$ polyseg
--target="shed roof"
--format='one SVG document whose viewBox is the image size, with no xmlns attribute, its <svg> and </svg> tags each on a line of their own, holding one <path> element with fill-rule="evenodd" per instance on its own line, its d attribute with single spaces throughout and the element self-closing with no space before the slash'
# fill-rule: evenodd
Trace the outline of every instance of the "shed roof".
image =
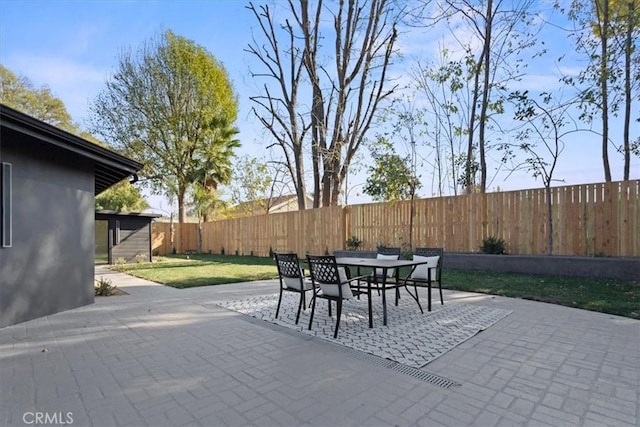
<svg viewBox="0 0 640 427">
<path fill-rule="evenodd" d="M 162 216 L 161 214 L 150 213 L 136 212 L 127 212 L 108 210 L 96 210 L 96 216 L 111 216 L 118 217 L 127 216 L 131 217 L 152 218 L 150 219 L 158 218 Z"/>
<path fill-rule="evenodd" d="M 8 128 L 77 154 L 94 161 L 95 175 L 95 194 L 98 194 L 129 176 L 135 175 L 144 165 L 82 138 L 18 111 L 0 103 L 0 126 Z"/>
</svg>

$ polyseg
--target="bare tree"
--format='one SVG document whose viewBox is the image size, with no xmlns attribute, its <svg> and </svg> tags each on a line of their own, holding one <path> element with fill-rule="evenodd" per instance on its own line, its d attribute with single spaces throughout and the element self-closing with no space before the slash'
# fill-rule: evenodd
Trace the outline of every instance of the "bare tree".
<svg viewBox="0 0 640 427">
<path fill-rule="evenodd" d="M 254 15 L 259 25 L 261 39 L 267 40 L 263 45 L 255 39 L 245 50 L 255 56 L 264 67 L 262 72 L 252 72 L 252 76 L 265 79 L 261 94 L 250 98 L 254 103 L 253 112 L 275 141 L 270 147 L 277 146 L 281 148 L 284 158 L 283 162 L 290 174 L 296 191 L 299 209 L 306 209 L 305 196 L 307 191 L 304 174 L 304 153 L 303 146 L 305 135 L 309 130 L 304 114 L 299 112 L 301 108 L 298 97 L 303 70 L 302 57 L 303 47 L 298 46 L 299 39 L 294 32 L 294 28 L 287 19 L 281 27 L 277 24 L 272 10 L 268 5 L 256 6 L 251 2 L 247 7 Z"/>
<path fill-rule="evenodd" d="M 340 0 L 327 6 L 320 0 L 311 4 L 305 0 L 289 0 L 287 12 L 291 19 L 285 18 L 279 29 L 269 7 L 249 5 L 259 23 L 264 44 L 254 41 L 247 50 L 259 59 L 266 71 L 253 75 L 270 80 L 262 88 L 262 94 L 251 98 L 257 105 L 254 112 L 276 141 L 275 145 L 282 149 L 296 186 L 300 207 L 304 207 L 304 144 L 309 144 L 313 168 L 314 207 L 336 205 L 342 185 L 353 157 L 365 139 L 381 103 L 394 91 L 395 87 L 386 88 L 387 73 L 397 37 L 396 24 L 398 15 L 389 0 Z M 322 33 L 322 22 L 328 14 L 333 23 L 332 30 Z M 311 99 L 300 99 L 302 93 L 309 94 Z"/>
</svg>

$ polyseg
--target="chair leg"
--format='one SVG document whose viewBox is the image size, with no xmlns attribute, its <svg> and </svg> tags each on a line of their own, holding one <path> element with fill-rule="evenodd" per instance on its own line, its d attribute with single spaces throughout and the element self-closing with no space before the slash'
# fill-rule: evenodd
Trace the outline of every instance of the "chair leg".
<svg viewBox="0 0 640 427">
<path fill-rule="evenodd" d="M 300 316 L 301 309 L 305 303 L 304 300 L 304 292 L 301 293 L 301 294 L 297 312 L 295 324 L 298 324 Z"/>
<path fill-rule="evenodd" d="M 330 318 L 332 315 L 332 307 L 331 300 L 327 300 L 328 304 L 328 314 Z"/>
<path fill-rule="evenodd" d="M 336 301 L 337 305 L 337 317 L 334 335 L 334 339 L 337 338 L 338 334 L 342 309 L 342 300 L 338 300 Z"/>
<path fill-rule="evenodd" d="M 281 287 L 280 291 L 279 298 L 278 302 L 277 307 L 275 318 L 277 319 L 279 314 L 279 310 L 281 305 L 281 303 L 283 292 Z"/>
<path fill-rule="evenodd" d="M 444 304 L 443 297 L 442 289 L 441 284 L 442 283 L 438 282 L 439 288 L 440 297 L 441 301 L 441 305 L 443 305 Z"/>
<path fill-rule="evenodd" d="M 308 330 L 311 330 L 314 314 L 316 302 L 316 297 L 315 295 L 312 297 L 310 318 L 308 326 Z"/>
</svg>

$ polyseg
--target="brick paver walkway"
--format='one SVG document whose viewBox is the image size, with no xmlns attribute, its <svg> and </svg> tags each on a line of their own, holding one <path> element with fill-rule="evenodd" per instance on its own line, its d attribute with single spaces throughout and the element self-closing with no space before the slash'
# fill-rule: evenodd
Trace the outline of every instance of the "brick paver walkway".
<svg viewBox="0 0 640 427">
<path fill-rule="evenodd" d="M 84 426 L 374 426 L 549 425 L 640 426 L 640 321 L 529 301 L 457 292 L 446 292 L 445 302 L 454 300 L 512 310 L 512 314 L 421 369 L 460 385 L 447 388 L 351 353 L 334 344 L 220 308 L 218 302 L 277 292 L 276 281 L 178 290 L 97 268 L 97 276 L 106 276 L 130 295 L 97 299 L 94 305 L 0 329 L 0 425 L 34 425 L 37 415 L 60 424 Z"/>
</svg>

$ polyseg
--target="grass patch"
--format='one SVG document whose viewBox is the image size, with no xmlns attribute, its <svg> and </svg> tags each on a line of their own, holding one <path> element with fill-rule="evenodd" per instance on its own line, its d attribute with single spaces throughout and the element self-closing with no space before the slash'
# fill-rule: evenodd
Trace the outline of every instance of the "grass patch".
<svg viewBox="0 0 640 427">
<path fill-rule="evenodd" d="M 610 279 L 583 278 L 502 273 L 479 271 L 443 269 L 443 286 L 448 289 L 484 293 L 533 300 L 623 316 L 640 320 L 640 283 L 632 281 L 622 281 Z M 110 267 L 115 270 L 178 288 L 184 288 L 278 278 L 274 260 L 267 257 L 198 254 L 189 256 L 181 255 L 162 257 L 160 262 L 118 265 Z"/>
<path fill-rule="evenodd" d="M 160 262 L 128 264 L 111 266 L 111 268 L 131 275 L 177 288 L 185 288 L 242 282 L 248 281 L 272 279 L 277 278 L 277 270 L 274 262 L 270 258 L 260 257 L 211 255 L 195 254 L 188 257 L 184 255 L 175 255 L 158 258 Z"/>
<path fill-rule="evenodd" d="M 443 284 L 447 289 L 477 292 L 533 300 L 629 317 L 640 320 L 640 283 L 632 281 L 624 281 L 609 279 L 530 275 L 510 273 L 498 273 L 481 271 L 453 270 L 444 269 L 443 274 Z"/>
</svg>

